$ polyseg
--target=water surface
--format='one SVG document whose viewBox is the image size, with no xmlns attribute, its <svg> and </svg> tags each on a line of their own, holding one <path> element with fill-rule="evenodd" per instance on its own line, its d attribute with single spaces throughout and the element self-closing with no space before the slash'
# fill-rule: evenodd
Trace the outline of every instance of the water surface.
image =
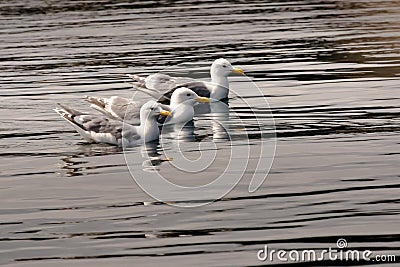
<svg viewBox="0 0 400 267">
<path fill-rule="evenodd" d="M 1 159 L 0 263 L 6 266 L 128 266 L 255 266 L 263 264 L 256 259 L 256 252 L 266 244 L 276 249 L 305 249 L 334 247 L 338 238 L 345 238 L 353 249 L 369 249 L 377 253 L 399 255 L 399 135 L 400 11 L 399 2 L 387 0 L 313 1 L 222 1 L 189 2 L 147 1 L 135 3 L 104 1 L 0 1 L 1 22 L 0 65 L 2 76 L 0 81 Z M 275 121 L 278 142 L 275 160 L 267 180 L 257 192 L 250 194 L 248 188 L 251 170 L 234 190 L 220 201 L 199 208 L 181 209 L 157 202 L 146 194 L 132 181 L 121 149 L 105 145 L 86 143 L 52 111 L 58 101 L 90 112 L 82 97 L 87 95 L 132 97 L 132 92 L 124 74 L 133 73 L 145 75 L 159 71 L 165 67 L 189 62 L 199 67 L 193 71 L 207 78 L 207 66 L 218 57 L 224 57 L 246 70 L 268 101 Z M 260 143 L 259 130 L 269 130 L 269 109 L 260 96 L 249 89 L 240 77 L 232 77 L 231 86 L 253 109 L 233 95 L 228 107 L 247 123 L 256 151 Z M 195 120 L 196 139 L 184 144 L 197 144 L 202 140 L 211 141 L 214 135 L 205 116 Z M 176 182 L 192 184 L 200 183 L 198 176 L 178 176 Z M 175 174 L 169 162 L 160 162 L 159 170 L 167 174 Z M 260 117 L 268 118 L 265 123 L 255 124 L 253 111 Z M 186 146 L 187 157 L 195 157 L 198 152 Z M 217 165 L 204 173 L 206 178 L 219 169 Z M 229 147 L 218 148 L 221 160 Z M 314 265 L 333 265 L 328 261 Z M 356 264 L 345 262 L 338 265 Z"/>
</svg>

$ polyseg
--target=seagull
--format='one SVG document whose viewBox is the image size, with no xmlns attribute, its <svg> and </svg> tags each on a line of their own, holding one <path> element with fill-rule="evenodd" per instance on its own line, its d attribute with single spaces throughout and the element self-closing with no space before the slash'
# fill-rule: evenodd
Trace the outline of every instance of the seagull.
<svg viewBox="0 0 400 267">
<path fill-rule="evenodd" d="M 169 103 L 172 95 L 175 90 L 180 87 L 186 87 L 192 90 L 200 96 L 203 97 L 207 97 L 216 100 L 228 99 L 229 89 L 229 84 L 228 77 L 231 73 L 244 74 L 243 70 L 239 68 L 233 67 L 229 61 L 221 57 L 213 62 L 210 69 L 211 82 L 191 81 L 184 81 L 183 83 L 178 79 L 165 74 L 152 74 L 145 78 L 137 75 L 128 75 L 133 81 L 134 89 L 141 91 L 149 95 L 158 100 L 158 102 L 165 104 Z"/>
<path fill-rule="evenodd" d="M 159 139 L 159 130 L 157 120 L 158 115 L 169 116 L 172 114 L 168 111 L 162 110 L 156 101 L 151 100 L 145 103 L 140 109 L 140 126 L 133 126 L 120 121 L 114 120 L 103 116 L 89 115 L 75 110 L 61 104 L 54 110 L 56 112 L 65 120 L 71 124 L 86 141 L 91 142 L 105 143 L 120 146 L 126 147 L 149 142 Z"/>
<path fill-rule="evenodd" d="M 108 117 L 114 119 L 135 125 L 140 123 L 139 116 L 139 111 L 143 103 L 136 102 L 127 98 L 117 96 L 113 96 L 109 98 L 105 98 L 86 96 L 85 100 L 91 104 L 91 107 L 99 111 Z M 210 103 L 209 98 L 204 97 L 200 97 L 193 91 L 185 87 L 179 87 L 172 93 L 170 105 L 166 105 L 160 104 L 161 108 L 171 112 L 171 116 L 168 116 L 162 124 L 167 124 L 184 123 L 193 119 L 194 113 L 194 106 L 200 103 Z"/>
</svg>

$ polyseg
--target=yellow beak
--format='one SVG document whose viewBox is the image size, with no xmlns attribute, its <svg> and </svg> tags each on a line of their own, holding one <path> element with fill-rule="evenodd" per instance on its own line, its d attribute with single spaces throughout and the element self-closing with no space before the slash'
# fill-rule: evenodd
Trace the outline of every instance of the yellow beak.
<svg viewBox="0 0 400 267">
<path fill-rule="evenodd" d="M 206 97 L 197 97 L 196 100 L 196 102 L 203 103 L 210 103 L 210 99 Z"/>
<path fill-rule="evenodd" d="M 160 111 L 160 115 L 167 116 L 171 116 L 171 112 L 165 110 L 161 110 L 163 111 Z"/>
<path fill-rule="evenodd" d="M 242 69 L 238 68 L 233 68 L 232 71 L 234 73 L 240 74 L 244 74 L 244 71 Z"/>
</svg>

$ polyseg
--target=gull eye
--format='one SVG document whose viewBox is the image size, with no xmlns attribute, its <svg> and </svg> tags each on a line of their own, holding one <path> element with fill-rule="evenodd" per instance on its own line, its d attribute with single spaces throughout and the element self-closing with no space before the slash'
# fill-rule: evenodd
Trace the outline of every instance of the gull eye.
<svg viewBox="0 0 400 267">
<path fill-rule="evenodd" d="M 228 66 L 225 64 L 223 64 L 222 67 L 225 68 Z"/>
<path fill-rule="evenodd" d="M 191 94 L 189 93 L 185 94 L 188 96 L 191 96 Z"/>
<path fill-rule="evenodd" d="M 149 109 L 151 110 L 152 111 L 156 108 L 153 107 Z"/>
</svg>

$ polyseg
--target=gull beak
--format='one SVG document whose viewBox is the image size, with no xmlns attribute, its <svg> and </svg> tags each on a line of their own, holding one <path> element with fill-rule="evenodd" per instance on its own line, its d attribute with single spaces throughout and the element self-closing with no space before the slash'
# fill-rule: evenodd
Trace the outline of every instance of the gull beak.
<svg viewBox="0 0 400 267">
<path fill-rule="evenodd" d="M 242 69 L 238 68 L 233 68 L 232 71 L 233 73 L 242 74 L 243 76 L 244 72 Z"/>
<path fill-rule="evenodd" d="M 171 116 L 171 112 L 165 110 L 161 110 L 163 111 L 160 111 L 160 115 L 167 116 Z"/>
<path fill-rule="evenodd" d="M 210 99 L 206 97 L 198 97 L 194 100 L 196 100 L 196 102 L 201 103 L 210 103 Z"/>
</svg>

